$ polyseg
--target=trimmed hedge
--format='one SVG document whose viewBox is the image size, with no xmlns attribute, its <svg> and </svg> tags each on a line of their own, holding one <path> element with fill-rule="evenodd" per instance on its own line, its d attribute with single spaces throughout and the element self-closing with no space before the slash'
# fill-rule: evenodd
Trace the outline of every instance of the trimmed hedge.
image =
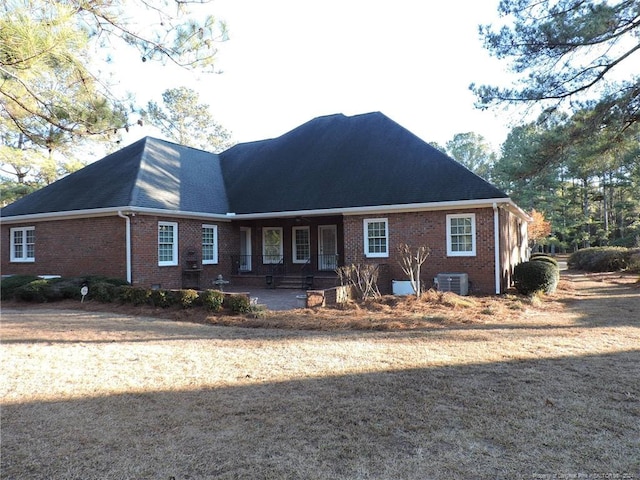
<svg viewBox="0 0 640 480">
<path fill-rule="evenodd" d="M 8 277 L 0 279 L 0 300 L 9 300 L 15 298 L 15 292 L 18 288 L 35 281 L 39 280 L 39 277 L 35 276 L 27 275 L 16 275 Z"/>
<path fill-rule="evenodd" d="M 13 299 L 31 302 L 46 302 L 67 299 L 82 299 L 80 291 L 83 285 L 88 287 L 87 299 L 93 300 L 103 303 L 109 303 L 117 301 L 123 304 L 130 304 L 137 306 L 147 305 L 164 308 L 178 305 L 185 309 L 193 307 L 203 307 L 213 312 L 219 312 L 224 306 L 236 313 L 247 313 L 252 311 L 249 299 L 244 295 L 236 295 L 232 294 L 227 296 L 222 292 L 217 290 L 207 290 L 200 292 L 192 289 L 178 290 L 166 290 L 135 287 L 120 279 L 111 279 L 104 277 L 81 277 L 44 279 L 34 276 L 12 276 L 1 279 L 0 288 L 3 300 Z"/>
<path fill-rule="evenodd" d="M 222 292 L 215 290 L 205 290 L 201 295 L 201 301 L 203 306 L 207 309 L 213 312 L 216 312 L 221 310 L 224 300 L 224 295 Z"/>
<path fill-rule="evenodd" d="M 1 300 L 9 300 L 13 299 L 26 301 L 43 302 L 57 301 L 65 299 L 81 300 L 82 296 L 80 291 L 82 286 L 86 285 L 89 289 L 88 297 L 103 302 L 116 300 L 121 285 L 127 285 L 125 280 L 98 276 L 70 277 L 43 279 L 36 276 L 16 275 L 0 279 Z"/>
<path fill-rule="evenodd" d="M 634 265 L 634 257 L 640 253 L 640 248 L 631 249 L 623 247 L 612 247 L 592 247 L 579 250 L 573 253 L 568 260 L 568 264 L 569 268 L 593 272 L 611 272 L 628 269 Z"/>
<path fill-rule="evenodd" d="M 520 293 L 526 295 L 531 295 L 540 292 L 549 293 L 553 293 L 556 289 L 559 279 L 559 270 L 557 266 L 546 261 L 532 260 L 534 261 L 524 262 L 515 266 L 513 276 L 515 288 Z"/>
<path fill-rule="evenodd" d="M 228 305 L 231 310 L 236 313 L 247 313 L 251 311 L 251 307 L 249 299 L 243 295 L 230 295 L 227 300 Z"/>
<path fill-rule="evenodd" d="M 551 264 L 557 267 L 558 267 L 558 263 L 556 259 L 550 256 L 543 254 L 532 254 L 530 258 L 530 261 L 543 261 Z"/>
</svg>

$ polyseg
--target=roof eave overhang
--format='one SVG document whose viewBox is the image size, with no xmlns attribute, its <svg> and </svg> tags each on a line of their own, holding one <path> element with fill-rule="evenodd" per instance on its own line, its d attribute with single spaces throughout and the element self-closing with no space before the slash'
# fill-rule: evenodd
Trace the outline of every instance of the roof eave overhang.
<svg viewBox="0 0 640 480">
<path fill-rule="evenodd" d="M 1 217 L 0 222 L 8 224 L 62 220 L 116 216 L 120 213 L 127 215 L 132 215 L 141 214 L 177 218 L 181 218 L 204 219 L 227 222 L 233 220 L 226 214 L 216 214 L 163 209 L 124 206 L 122 207 L 115 207 L 92 209 L 58 212 L 53 212 Z"/>
<path fill-rule="evenodd" d="M 500 205 L 528 222 L 532 219 L 508 197 L 498 198 L 442 202 L 384 205 L 339 208 L 315 209 L 289 211 L 239 214 L 233 213 L 228 213 L 227 218 L 238 220 L 252 220 L 303 216 L 307 217 L 318 216 L 345 215 L 345 216 L 401 213 L 421 211 L 453 210 L 473 208 L 491 208 L 495 205 Z"/>
<path fill-rule="evenodd" d="M 422 211 L 455 210 L 473 208 L 489 208 L 496 205 L 505 208 L 512 213 L 528 222 L 532 221 L 531 217 L 522 210 L 508 197 L 501 198 L 420 203 L 320 209 L 314 209 L 273 212 L 238 214 L 234 213 L 216 214 L 197 212 L 127 206 L 59 212 L 53 212 L 2 217 L 0 222 L 7 224 L 88 218 L 111 216 L 116 216 L 120 213 L 128 215 L 142 214 L 176 218 L 205 219 L 216 221 L 227 222 L 235 220 L 251 220 L 279 218 L 342 215 L 348 216 L 359 215 L 378 215 Z"/>
</svg>

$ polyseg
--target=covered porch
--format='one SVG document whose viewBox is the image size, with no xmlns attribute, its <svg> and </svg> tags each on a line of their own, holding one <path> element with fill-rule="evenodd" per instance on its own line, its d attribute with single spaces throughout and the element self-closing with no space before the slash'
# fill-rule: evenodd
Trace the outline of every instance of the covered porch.
<svg viewBox="0 0 640 480">
<path fill-rule="evenodd" d="M 329 217 L 300 217 L 279 219 L 247 221 L 238 224 L 239 243 L 238 254 L 231 254 L 232 280 L 235 285 L 259 286 L 273 288 L 328 288 L 336 285 L 338 281 L 336 269 L 344 264 L 343 220 L 341 216 Z"/>
</svg>

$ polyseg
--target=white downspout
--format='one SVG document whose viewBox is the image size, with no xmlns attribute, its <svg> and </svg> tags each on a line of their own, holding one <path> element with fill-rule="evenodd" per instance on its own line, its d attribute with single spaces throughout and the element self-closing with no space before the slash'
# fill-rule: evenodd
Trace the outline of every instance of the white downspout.
<svg viewBox="0 0 640 480">
<path fill-rule="evenodd" d="M 495 294 L 501 294 L 500 276 L 500 241 L 499 218 L 499 213 L 498 208 L 496 203 L 494 201 L 493 205 L 494 219 L 494 243 L 495 285 Z"/>
<path fill-rule="evenodd" d="M 126 268 L 127 282 L 132 283 L 131 253 L 131 232 L 130 217 L 122 213 L 122 211 L 118 211 L 118 216 L 125 219 L 126 223 Z"/>
</svg>

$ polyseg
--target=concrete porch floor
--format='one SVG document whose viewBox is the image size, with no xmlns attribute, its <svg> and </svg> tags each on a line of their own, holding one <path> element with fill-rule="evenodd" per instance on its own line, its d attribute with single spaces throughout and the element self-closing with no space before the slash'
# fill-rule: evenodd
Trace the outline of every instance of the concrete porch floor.
<svg viewBox="0 0 640 480">
<path fill-rule="evenodd" d="M 298 302 L 297 296 L 302 295 L 306 296 L 306 291 L 302 289 L 276 289 L 255 287 L 225 286 L 222 291 L 230 293 L 236 292 L 239 293 L 249 293 L 250 298 L 257 298 L 258 305 L 264 305 L 267 309 L 275 311 L 282 310 L 289 310 L 297 308 L 302 308 Z"/>
</svg>

